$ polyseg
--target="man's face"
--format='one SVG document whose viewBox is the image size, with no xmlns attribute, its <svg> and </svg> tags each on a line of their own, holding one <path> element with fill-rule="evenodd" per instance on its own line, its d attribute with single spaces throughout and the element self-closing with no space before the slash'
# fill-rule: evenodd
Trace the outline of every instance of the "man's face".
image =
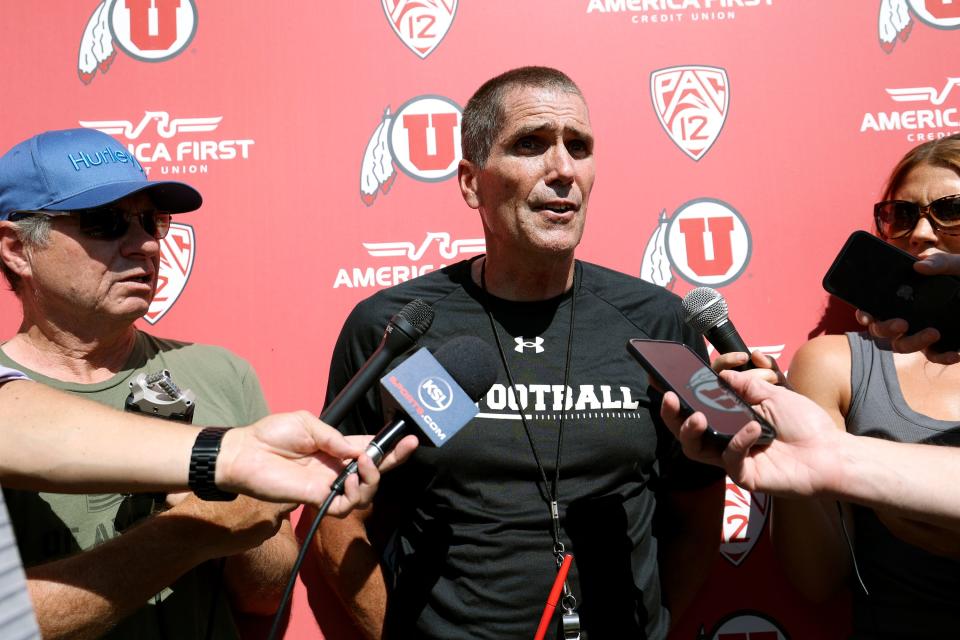
<svg viewBox="0 0 960 640">
<path fill-rule="evenodd" d="M 88 318 L 92 315 L 103 321 L 120 320 L 132 322 L 146 313 L 155 293 L 159 266 L 159 241 L 143 229 L 138 217 L 134 216 L 125 235 L 117 239 L 97 239 L 88 237 L 81 231 L 76 216 L 53 217 L 48 246 L 30 251 L 30 282 L 26 283 L 24 294 L 37 297 L 41 309 L 65 317 Z M 134 194 L 115 203 L 118 208 L 130 213 L 153 211 L 154 207 L 149 198 L 142 194 Z"/>
<path fill-rule="evenodd" d="M 582 237 L 590 192 L 594 179 L 593 137 L 586 105 L 579 95 L 554 89 L 522 87 L 509 91 L 504 98 L 505 122 L 493 145 L 486 164 L 481 168 L 466 162 L 461 167 L 461 188 L 468 205 L 479 210 L 484 225 L 489 250 L 557 255 L 572 252 Z"/>
</svg>

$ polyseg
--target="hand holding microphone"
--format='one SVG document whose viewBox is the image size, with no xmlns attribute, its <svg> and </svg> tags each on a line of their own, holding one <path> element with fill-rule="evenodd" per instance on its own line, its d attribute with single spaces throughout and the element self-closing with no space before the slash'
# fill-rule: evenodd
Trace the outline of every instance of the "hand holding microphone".
<svg viewBox="0 0 960 640">
<path fill-rule="evenodd" d="M 772 374 L 758 374 L 764 379 L 772 384 L 785 384 L 785 379 L 773 359 L 759 352 L 752 353 L 729 318 L 728 304 L 720 293 L 710 287 L 699 287 L 690 291 L 683 299 L 684 320 L 689 327 L 701 334 L 713 345 L 719 354 L 733 354 L 744 353 L 748 354 L 747 361 L 735 366 L 737 356 L 721 356 L 712 364 L 715 370 L 733 369 L 737 371 L 758 370 L 770 371 Z"/>
</svg>

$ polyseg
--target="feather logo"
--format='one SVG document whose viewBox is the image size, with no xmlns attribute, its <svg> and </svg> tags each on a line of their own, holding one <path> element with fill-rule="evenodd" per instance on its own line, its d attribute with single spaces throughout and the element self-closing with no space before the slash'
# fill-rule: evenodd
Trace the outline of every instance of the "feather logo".
<svg viewBox="0 0 960 640">
<path fill-rule="evenodd" d="M 881 48 L 887 53 L 892 52 L 898 40 L 905 42 L 908 38 L 913 26 L 908 6 L 906 0 L 881 0 L 878 19 L 878 37 Z"/>
<path fill-rule="evenodd" d="M 668 222 L 665 210 L 661 210 L 656 229 L 646 245 L 641 263 L 640 278 L 653 284 L 669 289 L 673 287 L 674 279 L 666 249 L 666 233 Z"/>
<path fill-rule="evenodd" d="M 394 32 L 407 47 L 423 60 L 434 51 L 450 29 L 455 16 L 458 0 L 381 0 L 385 14 Z"/>
<path fill-rule="evenodd" d="M 385 110 L 382 119 L 375 129 L 366 147 L 361 166 L 360 184 L 361 198 L 365 205 L 369 206 L 373 204 L 379 191 L 384 194 L 388 193 L 396 177 L 392 156 L 390 152 L 387 137 L 392 120 L 389 105 Z"/>
<path fill-rule="evenodd" d="M 116 57 L 116 51 L 113 46 L 113 41 L 108 22 L 110 0 L 102 0 L 89 19 L 82 36 L 79 50 L 78 71 L 81 82 L 89 85 L 97 71 L 105 74 Z"/>
</svg>

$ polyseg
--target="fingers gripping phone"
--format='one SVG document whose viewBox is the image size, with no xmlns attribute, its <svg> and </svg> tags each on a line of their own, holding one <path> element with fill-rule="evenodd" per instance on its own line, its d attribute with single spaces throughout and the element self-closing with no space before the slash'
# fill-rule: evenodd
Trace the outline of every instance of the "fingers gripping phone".
<svg viewBox="0 0 960 640">
<path fill-rule="evenodd" d="M 687 345 L 670 341 L 631 339 L 628 343 L 628 349 L 650 376 L 652 383 L 663 391 L 672 391 L 680 398 L 681 409 L 686 417 L 698 411 L 706 415 L 708 437 L 718 441 L 724 446 L 741 428 L 751 421 L 758 421 L 762 432 L 756 444 L 768 444 L 776 437 L 775 428 L 757 413 L 743 400 Z"/>
<path fill-rule="evenodd" d="M 942 338 L 930 348 L 936 351 L 952 351 L 960 348 L 960 278 L 948 275 L 924 275 L 914 271 L 913 266 L 917 259 L 873 235 L 863 231 L 856 231 L 849 237 L 823 279 L 823 286 L 826 291 L 881 320 L 901 318 L 907 321 L 909 334 L 915 333 L 926 327 L 937 328 Z"/>
</svg>

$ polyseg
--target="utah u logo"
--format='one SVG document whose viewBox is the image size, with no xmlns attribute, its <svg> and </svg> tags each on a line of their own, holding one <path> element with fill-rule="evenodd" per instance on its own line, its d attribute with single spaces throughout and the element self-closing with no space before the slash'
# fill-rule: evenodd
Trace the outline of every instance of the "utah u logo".
<svg viewBox="0 0 960 640">
<path fill-rule="evenodd" d="M 728 284 L 740 276 L 749 261 L 752 247 L 750 233 L 743 217 L 727 203 L 712 198 L 700 198 L 684 204 L 668 219 L 665 210 L 660 213 L 657 227 L 647 244 L 641 263 L 640 278 L 671 289 L 673 285 L 673 269 L 687 282 L 698 286 L 720 286 Z"/>
<path fill-rule="evenodd" d="M 711 276 L 722 275 L 728 271 L 733 262 L 732 247 L 732 234 L 734 226 L 732 217 L 721 217 L 719 218 L 687 218 L 679 221 L 679 228 L 685 239 L 686 255 L 688 264 L 695 273 L 702 276 Z"/>
<path fill-rule="evenodd" d="M 97 72 L 106 73 L 116 56 L 116 47 L 135 59 L 152 62 L 159 62 L 173 57 L 185 50 L 195 35 L 197 24 L 197 11 L 193 0 L 101 0 L 88 21 L 81 39 L 78 61 L 78 71 L 81 81 L 86 84 L 90 83 Z"/>
<path fill-rule="evenodd" d="M 544 352 L 545 350 L 542 345 L 544 344 L 544 338 L 539 336 L 529 341 L 525 340 L 523 336 L 520 336 L 515 338 L 516 345 L 514 350 L 519 353 L 524 353 L 525 348 L 533 348 L 537 354 Z"/>
<path fill-rule="evenodd" d="M 129 13 L 129 33 L 130 39 L 139 49 L 155 51 L 168 49 L 177 40 L 177 10 L 180 4 L 180 0 L 125 0 L 126 7 Z"/>
</svg>

